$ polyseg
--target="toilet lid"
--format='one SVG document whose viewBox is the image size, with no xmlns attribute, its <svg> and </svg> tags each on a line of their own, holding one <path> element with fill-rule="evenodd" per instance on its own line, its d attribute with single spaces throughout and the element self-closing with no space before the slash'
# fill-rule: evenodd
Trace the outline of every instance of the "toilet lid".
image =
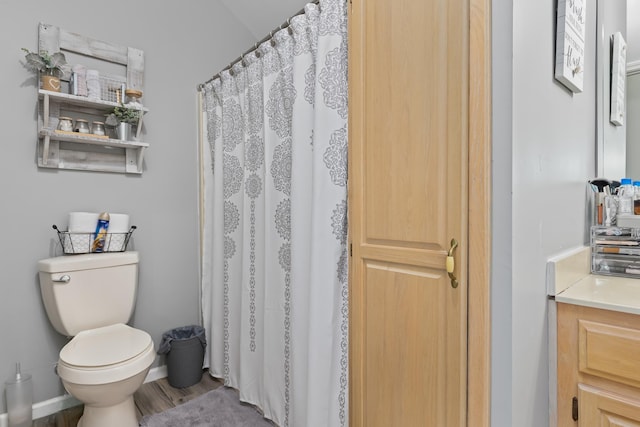
<svg viewBox="0 0 640 427">
<path fill-rule="evenodd" d="M 148 333 L 128 326 L 124 324 L 116 324 L 108 326 L 80 332 L 62 349 L 59 356 L 61 361 L 69 365 L 80 367 L 97 367 L 117 364 L 136 357 L 148 348 L 152 341 Z"/>
</svg>

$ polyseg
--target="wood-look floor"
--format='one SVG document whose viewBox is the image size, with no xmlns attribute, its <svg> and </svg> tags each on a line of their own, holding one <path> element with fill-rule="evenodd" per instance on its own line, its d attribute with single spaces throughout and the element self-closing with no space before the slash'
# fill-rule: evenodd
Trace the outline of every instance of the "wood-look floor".
<svg viewBox="0 0 640 427">
<path fill-rule="evenodd" d="M 143 416 L 161 412 L 188 401 L 218 387 L 222 386 L 222 382 L 209 376 L 207 369 L 203 373 L 201 381 L 193 386 L 181 389 L 175 388 L 171 386 L 166 378 L 162 378 L 158 380 L 144 384 L 134 395 L 137 415 L 139 420 Z M 35 420 L 32 427 L 76 427 L 77 423 L 83 412 L 83 406 L 81 405 Z"/>
</svg>

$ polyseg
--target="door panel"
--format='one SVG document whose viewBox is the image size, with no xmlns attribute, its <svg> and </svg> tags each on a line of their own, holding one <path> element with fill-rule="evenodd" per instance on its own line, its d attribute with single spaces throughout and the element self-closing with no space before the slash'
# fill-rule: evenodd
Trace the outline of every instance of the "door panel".
<svg viewBox="0 0 640 427">
<path fill-rule="evenodd" d="M 365 102 L 363 119 L 366 124 L 364 139 L 367 143 L 363 161 L 367 165 L 376 165 L 365 169 L 365 229 L 367 242 L 386 241 L 393 244 L 423 248 L 439 248 L 438 242 L 446 242 L 446 230 L 433 227 L 433 223 L 442 224 L 447 194 L 443 190 L 447 176 L 438 172 L 447 166 L 446 146 L 428 142 L 446 140 L 446 100 L 446 86 L 441 84 L 446 75 L 446 66 L 440 62 L 446 53 L 445 44 L 434 43 L 434 35 L 446 33 L 446 8 L 433 1 L 408 2 L 404 1 L 373 0 L 367 2 L 363 12 L 365 21 L 363 55 Z"/>
<path fill-rule="evenodd" d="M 444 425 L 445 417 L 441 410 L 444 406 L 445 394 L 440 392 L 445 384 L 444 371 L 434 372 L 424 366 L 442 366 L 445 358 L 445 318 L 441 311 L 421 309 L 428 306 L 430 301 L 441 301 L 446 287 L 443 276 L 441 272 L 395 264 L 374 261 L 365 263 L 366 285 L 365 319 L 367 366 L 366 378 L 376 379 L 366 390 L 367 418 L 374 420 L 376 425 L 397 426 L 414 425 L 414 420 L 422 420 L 426 426 Z M 389 400 L 389 395 L 404 397 Z"/>
</svg>

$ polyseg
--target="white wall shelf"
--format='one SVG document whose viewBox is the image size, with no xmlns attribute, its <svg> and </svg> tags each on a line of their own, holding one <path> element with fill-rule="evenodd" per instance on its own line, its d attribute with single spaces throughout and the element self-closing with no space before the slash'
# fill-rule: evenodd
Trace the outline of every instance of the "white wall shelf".
<svg viewBox="0 0 640 427">
<path fill-rule="evenodd" d="M 141 141 L 142 118 L 149 110 L 143 106 L 134 140 L 126 141 L 97 135 L 74 133 L 61 133 L 56 131 L 60 115 L 104 122 L 106 116 L 121 103 L 108 100 L 96 99 L 59 92 L 48 91 L 40 89 L 38 93 L 38 137 L 37 160 L 39 167 L 50 168 L 137 174 L 142 174 L 144 155 L 149 144 Z M 94 64 L 103 61 L 123 65 L 126 69 L 126 77 L 122 76 L 122 83 L 126 82 L 126 88 L 143 91 L 144 55 L 140 49 L 119 46 L 106 42 L 95 40 L 46 24 L 39 25 L 39 50 L 46 50 L 51 53 L 58 51 L 75 53 L 91 58 Z M 67 74 L 63 79 L 69 79 Z"/>
</svg>

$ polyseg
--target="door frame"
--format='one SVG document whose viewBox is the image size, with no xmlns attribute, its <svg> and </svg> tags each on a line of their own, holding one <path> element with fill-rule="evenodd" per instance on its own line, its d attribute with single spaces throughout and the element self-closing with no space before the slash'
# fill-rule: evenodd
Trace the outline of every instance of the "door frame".
<svg viewBox="0 0 640 427">
<path fill-rule="evenodd" d="M 491 10 L 491 0 L 469 0 L 470 25 L 469 58 L 469 212 L 468 302 L 468 373 L 467 426 L 490 427 L 491 385 L 491 309 L 490 305 L 491 291 L 490 271 L 491 261 Z"/>
</svg>

